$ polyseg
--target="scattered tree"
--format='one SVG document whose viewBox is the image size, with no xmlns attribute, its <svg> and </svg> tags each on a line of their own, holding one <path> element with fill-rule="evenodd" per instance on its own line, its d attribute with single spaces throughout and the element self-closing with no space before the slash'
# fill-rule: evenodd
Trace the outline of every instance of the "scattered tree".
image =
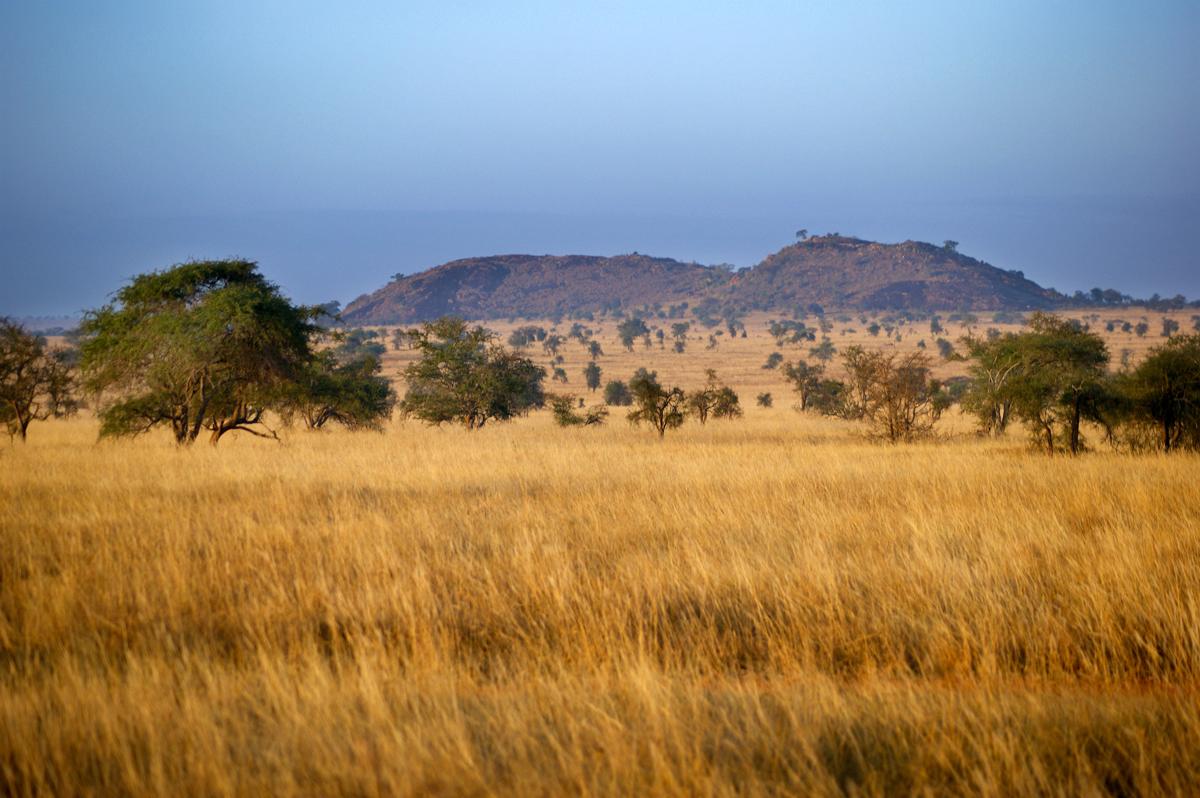
<svg viewBox="0 0 1200 798">
<path fill-rule="evenodd" d="M 28 428 L 32 422 L 73 414 L 78 409 L 74 396 L 74 380 L 69 363 L 69 354 L 62 350 L 50 350 L 45 339 L 29 332 L 12 320 L 0 316 L 0 420 L 4 423 L 10 437 L 26 441 Z"/>
<path fill-rule="evenodd" d="M 633 409 L 627 416 L 630 422 L 636 425 L 645 422 L 651 423 L 661 439 L 667 430 L 681 426 L 684 420 L 684 408 L 685 394 L 681 389 L 674 387 L 666 388 L 658 382 L 656 372 L 650 372 L 640 368 L 629 383 L 629 389 L 633 399 Z"/>
<path fill-rule="evenodd" d="M 601 368 L 594 361 L 587 364 L 583 371 L 586 385 L 589 391 L 594 392 L 599 388 L 601 380 L 602 372 Z"/>
<path fill-rule="evenodd" d="M 627 385 L 623 382 L 618 380 L 607 382 L 604 389 L 604 401 L 606 405 L 615 406 L 628 406 L 632 404 L 633 398 Z"/>
<path fill-rule="evenodd" d="M 633 351 L 634 342 L 637 338 L 648 336 L 651 330 L 642 319 L 637 317 L 631 317 L 621 322 L 617 327 L 618 335 L 624 347 L 629 351 Z"/>
<path fill-rule="evenodd" d="M 430 423 L 459 422 L 469 430 L 482 428 L 488 420 L 503 421 L 544 405 L 543 382 L 546 372 L 530 360 L 505 349 L 495 342 L 495 333 L 478 326 L 471 328 L 461 318 L 445 317 L 408 332 L 421 356 L 403 372 L 409 388 L 401 405 L 404 413 Z"/>
<path fill-rule="evenodd" d="M 809 399 L 819 387 L 824 376 L 824 365 L 811 365 L 802 360 L 795 363 L 786 365 L 783 369 L 783 374 L 786 380 L 791 383 L 798 396 L 800 411 L 806 411 L 809 406 Z"/>
</svg>

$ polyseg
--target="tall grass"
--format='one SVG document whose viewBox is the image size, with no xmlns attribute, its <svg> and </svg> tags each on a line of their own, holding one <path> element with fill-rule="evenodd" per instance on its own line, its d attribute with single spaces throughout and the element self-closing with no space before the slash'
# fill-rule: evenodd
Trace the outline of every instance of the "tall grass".
<svg viewBox="0 0 1200 798">
<path fill-rule="evenodd" d="M 1200 457 L 1093 456 L 1051 460 L 1029 452 L 1020 438 L 995 443 L 964 438 L 904 447 L 866 445 L 840 424 L 750 407 L 746 420 L 685 427 L 662 442 L 619 421 L 604 429 L 557 430 L 545 414 L 476 433 L 398 423 L 385 434 L 293 433 L 280 445 L 246 439 L 178 452 L 162 437 L 97 445 L 90 420 L 48 423 L 0 457 L 0 782 L 12 794 L 770 794 L 1200 794 Z"/>
</svg>

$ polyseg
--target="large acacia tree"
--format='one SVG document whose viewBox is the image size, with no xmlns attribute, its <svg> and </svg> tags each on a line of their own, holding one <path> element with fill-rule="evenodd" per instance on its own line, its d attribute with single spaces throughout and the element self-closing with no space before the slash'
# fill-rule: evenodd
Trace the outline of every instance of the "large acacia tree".
<svg viewBox="0 0 1200 798">
<path fill-rule="evenodd" d="M 1075 323 L 1045 313 L 1034 313 L 1029 322 L 1030 329 L 1020 334 L 1015 342 L 1021 361 L 1020 374 L 1012 386 L 1011 396 L 1015 413 L 1029 424 L 1050 455 L 1062 446 L 1063 439 L 1070 454 L 1078 454 L 1084 447 L 1080 423 L 1085 420 L 1101 420 L 1101 409 L 1107 399 L 1106 375 L 1109 356 L 1104 340 Z"/>
<path fill-rule="evenodd" d="M 311 339 L 319 330 L 314 321 L 320 309 L 294 306 L 258 272 L 256 263 L 242 259 L 185 263 L 137 277 L 117 292 L 114 302 L 87 314 L 81 326 L 81 366 L 85 388 L 98 397 L 102 436 L 136 435 L 161 425 L 169 426 L 177 444 L 188 445 L 206 430 L 214 444 L 227 432 L 242 431 L 265 437 L 275 437 L 265 423 L 267 411 L 283 408 L 287 392 L 312 359 Z"/>
<path fill-rule="evenodd" d="M 529 360 L 497 344 L 495 333 L 480 326 L 470 327 L 463 319 L 446 317 L 407 332 L 411 345 L 421 353 L 418 359 L 403 371 L 408 388 L 401 406 L 404 413 L 433 424 L 459 422 L 469 430 L 481 428 L 490 420 L 505 420 L 542 406 L 545 400 L 542 384 L 546 371 Z"/>
<path fill-rule="evenodd" d="M 44 338 L 33 334 L 9 319 L 0 317 L 0 419 L 10 436 L 25 441 L 29 425 L 34 421 L 72 414 L 77 407 L 72 394 L 74 382 L 65 351 L 49 349 Z"/>
</svg>

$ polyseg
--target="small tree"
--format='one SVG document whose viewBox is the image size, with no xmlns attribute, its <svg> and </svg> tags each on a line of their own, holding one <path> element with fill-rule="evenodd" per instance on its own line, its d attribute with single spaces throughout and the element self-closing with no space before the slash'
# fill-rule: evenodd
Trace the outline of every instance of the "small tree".
<svg viewBox="0 0 1200 798">
<path fill-rule="evenodd" d="M 604 355 L 600 342 L 596 340 L 592 340 L 588 342 L 587 347 L 588 355 L 593 361 Z"/>
<path fill-rule="evenodd" d="M 969 338 L 964 341 L 972 362 L 968 369 L 970 381 L 964 401 L 964 408 L 975 415 L 983 432 L 997 436 L 1004 435 L 1011 419 L 1013 403 L 1015 398 L 1014 387 L 1020 379 L 1024 361 L 1020 336 L 1009 333 L 985 341 Z"/>
<path fill-rule="evenodd" d="M 811 365 L 804 361 L 797 361 L 796 363 L 784 365 L 783 374 L 786 380 L 791 383 L 798 396 L 800 411 L 808 410 L 809 399 L 819 386 L 824 374 L 824 366 L 818 365 Z"/>
<path fill-rule="evenodd" d="M 1157 428 L 1157 439 L 1163 451 L 1170 452 L 1183 448 L 1200 449 L 1200 333 L 1175 337 L 1152 350 L 1133 372 L 1120 381 L 1121 392 L 1128 402 L 1128 414 L 1133 421 Z"/>
<path fill-rule="evenodd" d="M 1144 337 L 1149 330 L 1149 325 L 1146 321 L 1142 321 L 1137 323 L 1134 329 L 1135 332 L 1138 337 Z"/>
<path fill-rule="evenodd" d="M 828 362 L 833 358 L 837 351 L 832 342 L 828 337 L 824 337 L 819 345 L 810 349 L 810 355 L 823 362 Z"/>
<path fill-rule="evenodd" d="M 761 392 L 756 397 L 756 403 L 759 407 L 766 408 L 771 408 L 773 405 L 773 398 L 771 392 Z"/>
<path fill-rule="evenodd" d="M 401 406 L 404 413 L 433 424 L 455 421 L 472 430 L 480 428 L 489 420 L 503 421 L 526 412 L 545 403 L 542 384 L 546 372 L 530 360 L 505 349 L 495 342 L 495 333 L 478 326 L 471 328 L 461 318 L 445 317 L 408 332 L 420 354 L 419 359 L 404 370 L 408 389 Z"/>
<path fill-rule="evenodd" d="M 650 329 L 642 319 L 637 317 L 631 317 L 621 322 L 617 327 L 618 335 L 624 347 L 629 351 L 633 351 L 634 341 L 640 337 L 647 337 L 650 333 Z"/>
<path fill-rule="evenodd" d="M 952 240 L 943 240 L 943 248 L 950 252 L 956 252 L 959 245 L 959 242 Z"/>
<path fill-rule="evenodd" d="M 602 373 L 601 369 L 594 361 L 587 364 L 583 371 L 587 388 L 592 392 L 596 391 L 599 387 L 601 382 Z"/>
<path fill-rule="evenodd" d="M 633 403 L 633 398 L 627 385 L 623 382 L 618 380 L 607 382 L 604 389 L 604 401 L 606 405 L 615 406 L 629 406 Z"/>
<path fill-rule="evenodd" d="M 1178 321 L 1170 318 L 1164 317 L 1162 320 L 1162 337 L 1169 337 L 1180 330 L 1180 325 Z"/>
<path fill-rule="evenodd" d="M 49 351 L 44 338 L 32 334 L 8 318 L 0 317 L 0 422 L 4 423 L 10 438 L 17 437 L 22 441 L 27 440 L 27 430 L 32 422 L 73 414 L 78 407 L 73 397 L 74 383 L 66 351 Z"/>
<path fill-rule="evenodd" d="M 327 350 L 316 356 L 305 368 L 296 381 L 286 389 L 280 412 L 285 422 L 290 424 L 295 416 L 301 418 L 306 428 L 312 430 L 320 429 L 330 423 L 336 423 L 354 430 L 379 429 L 390 416 L 396 401 L 396 396 L 389 381 L 381 375 L 379 361 L 369 356 L 340 363 L 332 351 Z"/>
<path fill-rule="evenodd" d="M 772 370 L 777 368 L 784 360 L 784 356 L 779 352 L 772 352 L 768 357 L 765 363 L 763 364 L 762 369 L 767 370 Z"/>
<path fill-rule="evenodd" d="M 644 369 L 640 369 L 629 382 L 629 389 L 633 398 L 633 409 L 627 416 L 630 422 L 636 425 L 645 422 L 651 423 L 661 439 L 667 430 L 681 426 L 684 420 L 684 409 L 685 394 L 681 389 L 674 387 L 666 388 L 659 383 L 655 372 L 648 372 Z"/>
<path fill-rule="evenodd" d="M 577 399 L 572 395 L 559 395 L 551 397 L 551 409 L 556 424 L 561 427 L 582 426 L 594 426 L 603 424 L 608 416 L 608 409 L 602 406 L 596 406 L 588 409 L 582 414 L 576 413 L 574 407 Z"/>
</svg>

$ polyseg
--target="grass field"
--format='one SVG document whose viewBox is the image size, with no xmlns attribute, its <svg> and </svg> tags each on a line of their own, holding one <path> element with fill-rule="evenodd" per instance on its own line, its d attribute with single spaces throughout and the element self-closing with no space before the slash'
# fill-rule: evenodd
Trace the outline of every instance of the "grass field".
<svg viewBox="0 0 1200 798">
<path fill-rule="evenodd" d="M 645 364 L 689 388 L 712 365 L 742 393 L 744 420 L 686 426 L 662 440 L 615 417 L 604 428 L 559 430 L 545 413 L 472 433 L 396 421 L 384 433 L 286 432 L 281 444 L 229 435 L 218 448 L 175 449 L 164 435 L 96 444 L 96 423 L 87 417 L 33 426 L 26 446 L 0 446 L 0 790 L 10 794 L 453 795 L 1200 794 L 1200 457 L 1095 454 L 1052 460 L 1031 452 L 1019 430 L 1000 442 L 974 438 L 965 419 L 948 418 L 938 441 L 897 447 L 867 443 L 852 425 L 796 414 L 777 374 L 759 368 L 774 344 L 753 324 L 750 338 L 710 350 L 621 352 L 616 340 L 604 339 L 606 380 Z M 570 343 L 570 390 L 580 392 L 581 347 Z M 776 392 L 776 408 L 753 407 L 759 390 Z M 389 370 L 408 355 L 389 352 Z"/>
</svg>

